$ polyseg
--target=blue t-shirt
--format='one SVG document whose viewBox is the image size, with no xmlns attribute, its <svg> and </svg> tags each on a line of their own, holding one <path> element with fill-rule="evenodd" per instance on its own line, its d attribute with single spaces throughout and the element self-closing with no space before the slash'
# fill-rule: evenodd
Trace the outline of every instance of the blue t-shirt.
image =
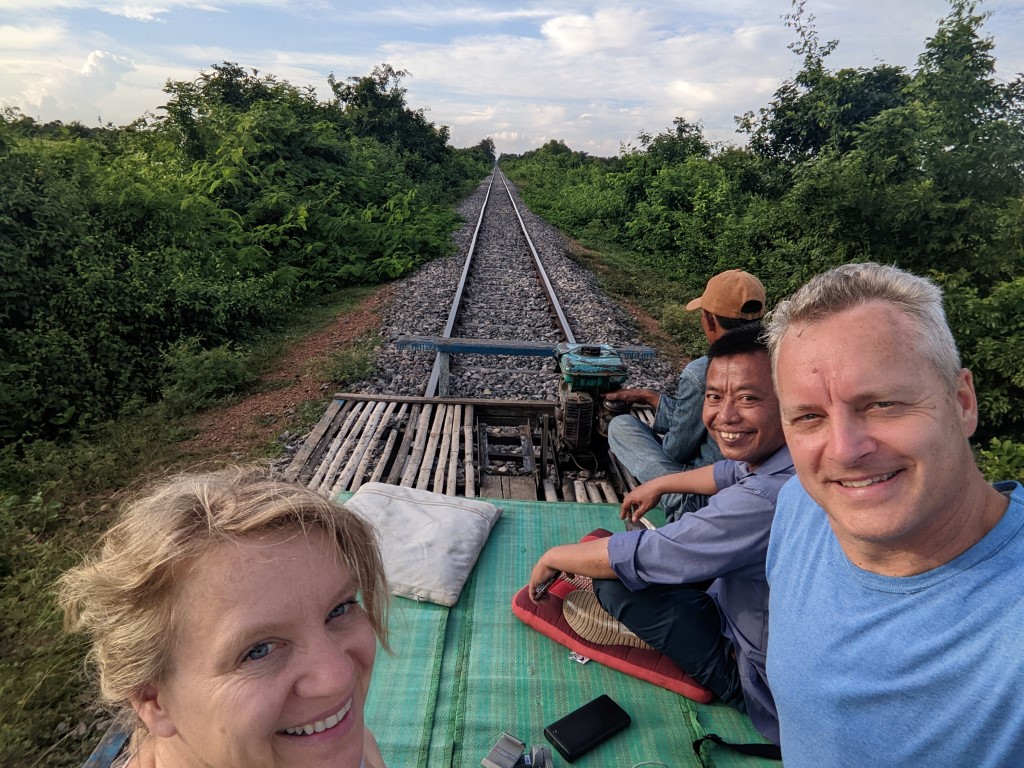
<svg viewBox="0 0 1024 768">
<path fill-rule="evenodd" d="M 774 707 L 765 680 L 765 656 L 768 640 L 768 588 L 765 576 L 765 557 L 778 493 L 795 470 L 787 447 L 783 447 L 752 471 L 745 462 L 725 460 L 714 464 L 714 478 L 719 491 L 709 499 L 708 505 L 660 528 L 616 533 L 609 539 L 608 552 L 611 566 L 625 586 L 634 591 L 651 584 L 678 584 L 716 579 L 707 592 L 716 600 L 722 617 L 722 631 L 735 648 L 744 697 L 751 719 L 760 732 L 778 744 L 778 733 Z"/>
<path fill-rule="evenodd" d="M 1024 488 L 1015 482 L 996 485 L 1001 492 L 1012 492 L 1007 513 L 983 539 L 949 563 L 921 574 L 905 577 L 882 576 L 856 567 L 844 554 L 825 514 L 794 477 L 780 494 L 768 552 L 767 571 L 771 591 L 768 678 L 778 709 L 785 768 L 892 766 L 963 767 L 1024 765 Z"/>
</svg>

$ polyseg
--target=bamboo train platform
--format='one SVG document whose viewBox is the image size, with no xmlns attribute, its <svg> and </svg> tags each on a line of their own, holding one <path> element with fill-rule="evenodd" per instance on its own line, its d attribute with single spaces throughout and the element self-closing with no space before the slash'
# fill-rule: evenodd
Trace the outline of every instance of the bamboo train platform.
<svg viewBox="0 0 1024 768">
<path fill-rule="evenodd" d="M 466 497 L 596 503 L 618 503 L 638 482 L 601 444 L 586 456 L 568 456 L 557 448 L 554 401 L 430 398 L 338 393 L 285 470 L 285 479 L 299 481 L 326 496 L 355 491 L 366 482 L 380 482 Z M 635 409 L 634 414 L 650 425 L 655 414 L 650 409 Z"/>
</svg>

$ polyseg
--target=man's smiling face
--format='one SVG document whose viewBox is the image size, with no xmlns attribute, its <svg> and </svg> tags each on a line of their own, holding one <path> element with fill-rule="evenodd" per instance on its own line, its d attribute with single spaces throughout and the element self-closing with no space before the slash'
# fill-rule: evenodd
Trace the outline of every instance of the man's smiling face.
<svg viewBox="0 0 1024 768">
<path fill-rule="evenodd" d="M 878 555 L 886 550 L 918 550 L 929 547 L 954 525 L 955 500 L 963 497 L 962 486 L 973 463 L 967 438 L 975 429 L 977 413 L 970 373 L 961 370 L 954 392 L 940 376 L 935 365 L 918 350 L 913 322 L 891 305 L 876 300 L 813 323 L 791 327 L 778 350 L 777 380 L 785 433 L 801 484 L 829 516 L 834 532 L 847 550 Z"/>
<path fill-rule="evenodd" d="M 765 352 L 755 352 L 712 358 L 707 373 L 703 418 L 706 427 L 726 458 L 746 462 L 754 468 L 775 453 L 785 442 L 780 420 L 779 403 L 772 386 L 770 357 Z"/>
</svg>

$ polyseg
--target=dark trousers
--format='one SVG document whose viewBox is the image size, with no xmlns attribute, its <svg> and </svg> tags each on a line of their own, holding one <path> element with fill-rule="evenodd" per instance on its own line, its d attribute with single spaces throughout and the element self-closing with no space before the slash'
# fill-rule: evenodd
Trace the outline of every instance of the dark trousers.
<svg viewBox="0 0 1024 768">
<path fill-rule="evenodd" d="M 687 674 L 713 692 L 724 702 L 742 712 L 746 712 L 738 669 L 733 653 L 732 642 L 721 633 L 721 618 L 717 605 L 705 591 L 711 583 L 674 585 L 653 585 L 633 593 L 617 579 L 593 579 L 593 589 L 602 606 L 643 640 L 670 658 Z"/>
</svg>

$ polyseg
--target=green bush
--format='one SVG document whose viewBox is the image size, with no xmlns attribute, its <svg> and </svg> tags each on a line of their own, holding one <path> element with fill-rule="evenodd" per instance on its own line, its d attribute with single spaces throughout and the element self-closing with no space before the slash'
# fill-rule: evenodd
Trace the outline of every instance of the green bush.
<svg viewBox="0 0 1024 768">
<path fill-rule="evenodd" d="M 987 479 L 993 482 L 1003 480 L 1014 480 L 1024 483 L 1024 443 L 1020 443 L 1009 440 L 1001 440 L 994 438 L 989 442 L 988 448 L 979 448 L 978 453 L 978 464 Z"/>
<path fill-rule="evenodd" d="M 258 380 L 247 355 L 227 344 L 209 349 L 202 349 L 198 338 L 191 338 L 175 343 L 166 355 L 167 371 L 162 404 L 170 416 L 178 416 L 204 409 L 217 403 L 227 397 L 243 391 Z"/>
<path fill-rule="evenodd" d="M 706 353 L 707 341 L 703 331 L 700 325 L 699 312 L 687 311 L 684 304 L 670 303 L 665 305 L 661 315 L 661 326 L 673 339 L 676 343 L 680 344 L 685 354 L 694 358 L 699 357 Z"/>
<path fill-rule="evenodd" d="M 373 336 L 364 336 L 354 342 L 340 351 L 332 354 L 320 362 L 321 373 L 326 378 L 330 379 L 336 386 L 342 387 L 365 379 L 373 374 L 379 339 Z"/>
<path fill-rule="evenodd" d="M 192 81 L 167 83 L 166 116 L 142 118 L 130 126 L 92 131 L 36 122 L 9 110 L 0 115 L 0 271 L 0 440 L 66 439 L 73 429 L 112 419 L 131 398 L 157 399 L 165 351 L 180 340 L 201 336 L 205 346 L 244 342 L 273 326 L 293 308 L 340 289 L 395 278 L 448 251 L 457 219 L 449 207 L 454 193 L 479 180 L 489 166 L 488 144 L 460 153 L 447 145 L 448 132 L 406 105 L 400 81 L 405 74 L 384 66 L 363 78 L 349 78 L 328 102 L 318 101 L 312 92 L 226 62 Z M 190 400 L 190 390 L 202 384 L 172 370 L 169 409 L 202 407 L 205 400 Z M 230 355 L 221 354 L 210 393 L 231 391 L 244 379 Z"/>
</svg>

